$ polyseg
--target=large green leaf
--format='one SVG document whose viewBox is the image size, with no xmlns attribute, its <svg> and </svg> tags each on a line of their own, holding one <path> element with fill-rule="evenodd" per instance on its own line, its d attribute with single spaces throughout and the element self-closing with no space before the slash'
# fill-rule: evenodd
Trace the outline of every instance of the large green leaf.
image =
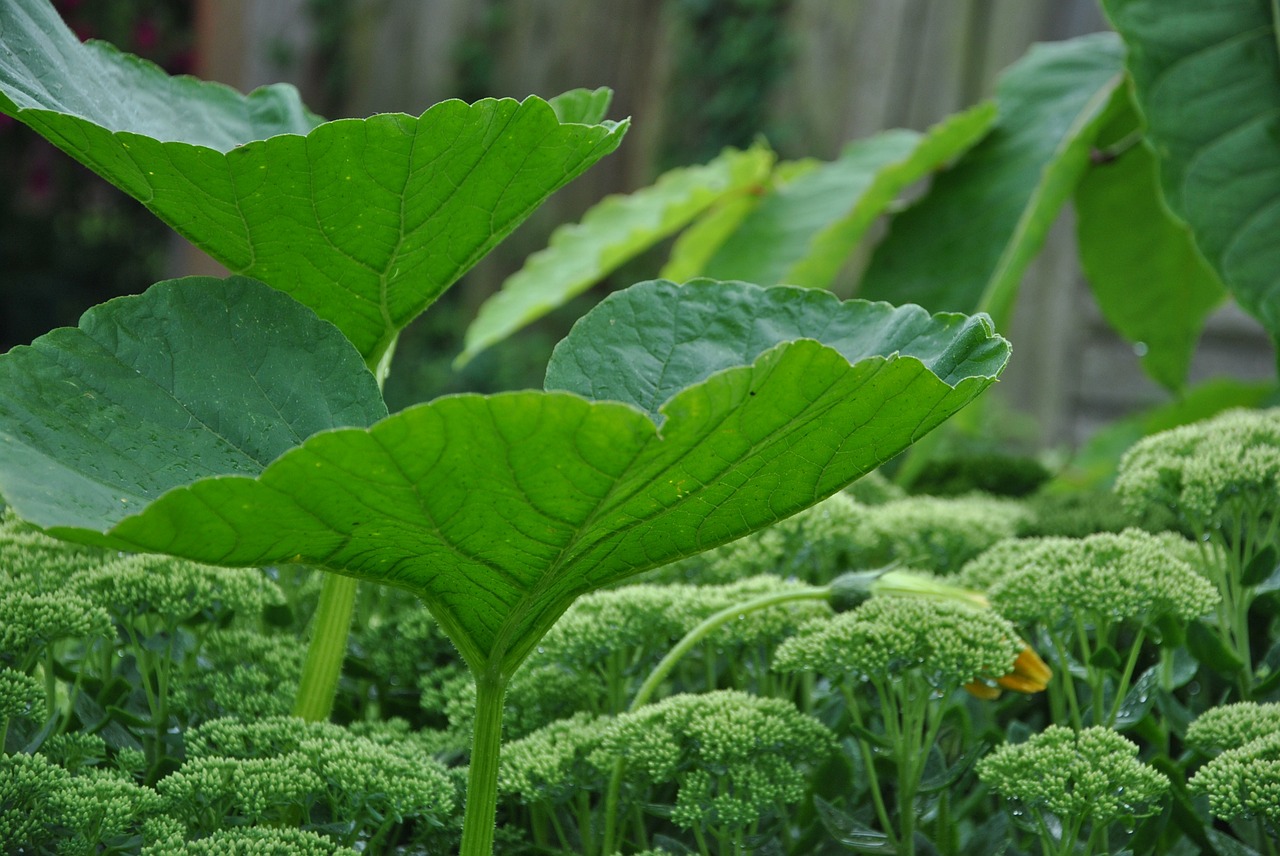
<svg viewBox="0 0 1280 856">
<path fill-rule="evenodd" d="M 617 146 L 627 124 L 564 124 L 545 100 L 485 100 L 471 106 L 457 101 L 439 103 L 418 117 L 389 114 L 317 124 L 289 87 L 274 87 L 243 96 L 223 86 L 167 76 L 161 69 L 100 43 L 80 44 L 45 0 L 8 0 L 0 5 L 0 110 L 20 120 L 142 202 L 168 224 L 230 268 L 288 292 L 340 327 L 372 365 L 399 331 L 553 192 Z M 577 113 L 596 108 L 575 98 L 559 106 Z"/>
<path fill-rule="evenodd" d="M 387 414 L 374 377 L 341 332 L 285 295 L 246 278 L 192 277 L 155 284 L 144 296 L 119 298 L 87 311 L 77 328 L 61 328 L 0 358 L 0 468 L 4 495 L 31 520 L 58 519 L 63 525 L 99 528 L 115 523 L 144 507 L 167 490 L 211 475 L 259 473 L 273 460 L 318 431 L 348 425 L 368 425 Z"/>
<path fill-rule="evenodd" d="M 422 596 L 473 668 L 509 674 L 574 597 L 647 568 L 726 542 L 809 506 L 896 454 L 987 387 L 1007 360 L 1008 348 L 985 319 L 927 318 L 920 309 L 838 301 L 825 292 L 704 282 L 682 287 L 657 281 L 606 299 L 557 350 L 556 364 L 581 367 L 596 381 L 618 372 L 640 378 L 608 383 L 608 389 L 667 388 L 662 376 L 669 371 L 686 384 L 649 413 L 626 401 L 595 401 L 571 391 L 448 396 L 363 426 L 368 412 L 352 414 L 353 427 L 318 432 L 264 467 L 234 466 L 155 496 L 155 489 L 139 487 L 131 516 L 106 503 L 90 506 L 64 491 L 38 491 L 45 458 L 90 484 L 102 474 L 101 442 L 86 441 L 64 414 L 82 388 L 40 381 L 61 365 L 73 376 L 97 356 L 65 351 L 59 333 L 0 361 L 15 382 L 5 383 L 0 421 L 0 491 L 20 515 L 62 537 L 125 549 L 163 552 L 231 566 L 299 562 L 409 589 Z M 147 472 L 182 470 L 191 456 L 190 425 L 150 418 L 151 398 L 135 420 L 129 381 L 97 388 L 92 400 L 116 425 L 108 442 L 132 452 Z M 187 315 L 168 311 L 169 287 L 95 310 L 95 323 L 107 329 L 130 306 L 146 306 L 155 325 L 174 328 L 151 337 L 158 348 L 142 361 L 174 376 L 173 386 L 207 396 L 212 364 L 169 360 L 167 342 L 186 342 Z M 305 322 L 293 336 L 284 326 L 268 331 L 273 354 L 299 368 L 318 359 L 335 372 L 333 353 L 315 354 Z M 214 381 L 236 407 L 257 388 L 256 359 L 227 362 Z M 340 381 L 301 373 L 291 391 L 296 404 Z M 687 329 L 650 344 L 638 336 L 675 317 L 697 319 Z M 272 317 L 287 327 L 304 309 L 279 306 Z M 720 351 L 705 367 L 683 360 L 705 356 Z M 832 348 L 814 340 L 836 330 Z M 247 355 L 268 346 L 240 342 Z M 240 336 L 253 338 L 257 326 L 242 325 Z M 928 363 L 901 353 L 904 349 L 926 354 Z"/>
<path fill-rule="evenodd" d="M 590 209 L 579 223 L 562 226 L 553 233 L 548 247 L 530 257 L 520 271 L 507 279 L 497 293 L 484 303 L 465 335 L 465 347 L 458 361 L 464 363 L 489 346 L 505 338 L 589 288 L 619 266 L 680 229 L 713 204 L 764 182 L 774 161 L 773 153 L 763 146 L 743 151 L 729 149 L 708 164 L 670 170 L 654 184 L 633 193 L 610 196 Z"/>
<path fill-rule="evenodd" d="M 952 116 L 923 134 L 896 129 L 850 144 L 838 159 L 778 185 L 721 246 L 702 271 L 708 276 L 723 279 L 744 279 L 762 283 L 829 287 L 871 224 L 903 189 L 968 149 L 987 132 L 995 118 L 995 106 L 988 103 Z"/>
<path fill-rule="evenodd" d="M 1147 374 L 1174 392 L 1184 387 L 1192 356 L 1207 316 L 1226 297 L 1222 284 L 1198 252 L 1187 226 L 1172 216 L 1161 199 L 1156 161 L 1148 146 L 1133 141 L 1140 126 L 1127 88 L 1117 92 L 1113 116 L 1099 134 L 1098 145 L 1122 147 L 1114 156 L 1109 153 L 1093 164 L 1077 186 L 1075 200 L 1080 260 L 1102 312 L 1113 328 L 1145 349 L 1141 359 Z"/>
<path fill-rule="evenodd" d="M 1123 46 L 1113 33 L 1101 33 L 1057 43 L 1037 45 L 1003 75 L 997 90 L 999 117 L 993 131 L 951 169 L 937 176 L 927 197 L 892 220 L 891 231 L 874 254 L 859 293 L 867 298 L 919 303 L 932 310 L 990 311 L 1000 325 L 1007 320 L 1022 274 L 1043 243 L 1045 235 L 1088 164 L 1090 147 L 1111 94 L 1123 79 Z"/>
<path fill-rule="evenodd" d="M 1129 47 L 1128 65 L 1148 128 L 1147 133 L 1159 160 L 1162 186 L 1168 206 L 1188 223 L 1201 251 L 1245 310 L 1257 317 L 1275 340 L 1280 341 L 1280 179 L 1280 17 L 1274 2 L 1254 0 L 1208 3 L 1179 0 L 1104 0 L 1103 7 Z"/>
</svg>

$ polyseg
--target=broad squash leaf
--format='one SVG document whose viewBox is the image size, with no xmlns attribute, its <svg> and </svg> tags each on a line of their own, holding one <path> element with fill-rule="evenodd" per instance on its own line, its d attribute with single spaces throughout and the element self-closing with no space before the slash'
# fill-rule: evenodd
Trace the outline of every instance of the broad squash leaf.
<svg viewBox="0 0 1280 856">
<path fill-rule="evenodd" d="M 744 279 L 765 284 L 790 284 L 829 288 L 868 228 L 904 188 L 960 155 L 986 134 L 995 118 L 995 105 L 987 103 L 947 118 L 925 134 L 895 129 L 848 145 L 840 157 L 788 182 L 780 183 L 723 244 L 702 270 L 707 276 L 723 279 Z"/>
<path fill-rule="evenodd" d="M 1123 79 L 1123 45 L 1114 34 L 1101 33 L 1056 43 L 1038 45 L 1003 74 L 997 90 L 998 119 L 992 131 L 951 169 L 937 176 L 928 195 L 892 220 L 889 236 L 877 247 L 858 293 L 866 298 L 919 303 L 933 311 L 989 311 L 1000 325 L 1006 322 L 1022 275 L 1088 163 L 1090 148 L 1111 95 Z"/>
<path fill-rule="evenodd" d="M 340 331 L 288 297 L 247 278 L 192 277 L 157 283 L 141 297 L 118 298 L 87 311 L 77 328 L 61 328 L 0 358 L 0 468 L 4 495 L 21 499 L 21 510 L 34 521 L 56 516 L 67 526 L 104 527 L 135 513 L 169 489 L 209 476 L 260 473 L 270 462 L 318 431 L 349 425 L 368 425 L 387 414 L 374 377 Z"/>
<path fill-rule="evenodd" d="M 682 228 L 714 203 L 765 182 L 775 157 L 772 152 L 763 146 L 741 151 L 730 149 L 705 165 L 673 169 L 662 175 L 654 184 L 633 193 L 610 196 L 588 210 L 579 223 L 563 225 L 552 234 L 548 247 L 530 257 L 519 271 L 505 281 L 500 289 L 482 305 L 476 318 L 466 332 L 464 350 L 457 361 L 464 364 L 482 350 L 503 339 L 588 289 L 627 261 Z"/>
<path fill-rule="evenodd" d="M 1243 308 L 1260 320 L 1273 339 L 1280 342 L 1280 206 L 1280 81 L 1280 11 L 1268 0 L 1203 3 L 1185 0 L 1104 0 L 1103 7 L 1129 48 L 1128 65 L 1149 138 L 1160 163 L 1161 184 L 1168 206 L 1190 226 L 1198 247 Z"/>
<path fill-rule="evenodd" d="M 8 0 L 0 5 L 0 110 L 22 121 L 147 206 L 156 215 L 236 273 L 247 274 L 289 293 L 341 328 L 372 366 L 387 349 L 398 332 L 552 193 L 618 145 L 627 123 L 564 124 L 549 104 L 539 99 L 440 103 L 418 117 L 390 114 L 318 124 L 290 87 L 273 87 L 243 96 L 221 85 L 168 76 L 159 68 L 101 43 L 80 44 L 45 0 Z M 579 117 L 599 108 L 599 100 L 574 96 L 560 108 Z"/>
<path fill-rule="evenodd" d="M 1188 227 L 1169 212 L 1161 197 L 1155 157 L 1147 146 L 1133 140 L 1140 127 L 1127 87 L 1117 91 L 1112 116 L 1097 138 L 1101 147 L 1120 145 L 1122 150 L 1093 164 L 1076 187 L 1075 204 L 1080 260 L 1100 308 L 1110 325 L 1128 340 L 1143 345 L 1142 366 L 1151 377 L 1171 391 L 1182 390 L 1205 319 L 1227 296 L 1222 284 L 1196 248 Z"/>
<path fill-rule="evenodd" d="M 575 597 L 640 571 L 723 543 L 811 505 L 893 456 L 991 384 L 1009 352 L 985 318 L 929 317 L 919 308 L 839 301 L 826 292 L 707 281 L 683 286 L 653 281 L 612 296 L 586 316 L 555 352 L 549 378 L 573 391 L 448 396 L 367 424 L 379 410 L 369 401 L 370 377 L 353 348 L 344 357 L 311 341 L 322 323 L 296 302 L 273 307 L 274 328 L 240 324 L 238 347 L 247 357 L 218 365 L 171 357 L 201 348 L 190 313 L 174 310 L 173 283 L 90 310 L 82 327 L 96 341 L 137 340 L 136 364 L 161 381 L 137 382 L 124 370 L 89 389 L 74 380 L 104 356 L 62 346 L 79 335 L 61 330 L 0 359 L 6 379 L 0 399 L 0 490 L 19 515 L 60 537 L 123 549 L 162 552 L 230 566 L 298 562 L 411 590 L 422 597 L 475 671 L 508 676 Z M 234 430 L 207 429 L 201 410 L 178 397 L 209 398 L 211 382 L 236 409 L 251 402 Z M 265 286 L 237 281 L 207 293 L 255 307 L 274 295 Z M 272 408 L 258 405 L 261 376 L 286 369 L 300 373 L 283 398 L 269 385 Z M 327 419 L 292 419 L 292 407 L 321 411 L 310 400 L 332 388 L 341 402 Z M 299 444 L 268 462 L 280 444 L 254 451 L 254 431 L 297 435 Z M 104 460 L 104 445 L 125 450 L 127 465 Z M 143 317 L 158 329 L 142 340 L 131 332 Z M 40 484 L 54 462 L 61 482 L 55 491 Z M 306 433 L 346 420 L 350 427 Z"/>
</svg>

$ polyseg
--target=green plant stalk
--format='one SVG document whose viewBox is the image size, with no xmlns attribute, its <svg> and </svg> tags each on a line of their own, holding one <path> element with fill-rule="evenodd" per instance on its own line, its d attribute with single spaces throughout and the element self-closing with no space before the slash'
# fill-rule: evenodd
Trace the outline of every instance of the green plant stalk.
<svg viewBox="0 0 1280 856">
<path fill-rule="evenodd" d="M 345 653 L 358 582 L 353 578 L 326 572 L 296 699 L 292 714 L 308 721 L 324 721 L 331 713 Z"/>
<path fill-rule="evenodd" d="M 898 837 L 885 804 L 874 762 L 874 752 L 865 737 L 857 736 L 857 742 L 868 780 L 868 786 L 876 815 L 881 825 L 882 830 L 888 839 L 893 852 L 897 853 Z M 860 735 L 866 731 L 858 702 L 846 685 L 842 685 L 842 690 L 851 719 L 858 727 Z"/>
<path fill-rule="evenodd" d="M 473 741 L 467 788 L 460 856 L 491 856 L 493 847 L 497 805 L 497 791 L 504 697 L 508 679 L 495 666 L 485 672 L 476 674 L 476 705 Z"/>
<path fill-rule="evenodd" d="M 634 711 L 646 704 L 681 659 L 715 630 L 740 616 L 781 604 L 805 600 L 828 600 L 831 595 L 831 587 L 813 587 L 791 591 L 771 593 L 721 610 L 705 619 L 686 634 L 654 668 L 637 692 L 628 709 Z M 611 854 L 617 851 L 618 805 L 620 801 L 621 781 L 626 762 L 620 758 L 615 761 L 604 805 L 603 853 Z"/>
<path fill-rule="evenodd" d="M 1120 711 L 1124 699 L 1128 694 L 1132 678 L 1145 636 L 1145 630 L 1139 629 L 1131 645 L 1129 656 L 1118 681 L 1114 699 L 1104 723 L 1107 727 L 1113 727 Z"/>
</svg>

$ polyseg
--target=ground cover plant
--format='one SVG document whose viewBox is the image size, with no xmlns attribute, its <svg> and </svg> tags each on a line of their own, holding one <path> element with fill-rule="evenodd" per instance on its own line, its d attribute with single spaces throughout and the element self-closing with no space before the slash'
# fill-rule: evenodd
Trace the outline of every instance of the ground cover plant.
<svg viewBox="0 0 1280 856">
<path fill-rule="evenodd" d="M 560 299 L 645 243 L 686 226 L 668 275 L 612 294 L 581 320 L 552 355 L 544 390 L 445 397 L 389 414 L 380 392 L 399 332 L 550 193 L 618 145 L 626 124 L 604 121 L 608 93 L 436 105 L 423 114 L 322 122 L 285 87 L 243 95 L 161 72 L 103 45 L 79 45 L 44 2 L 16 0 L 0 9 L 0 106 L 121 186 L 233 270 L 233 277 L 171 280 L 93 309 L 0 363 L 0 739 L 0 843 L 12 853 L 617 854 L 1051 853 L 1276 854 L 1280 779 L 1275 710 L 1280 701 L 1280 410 L 1235 411 L 1144 438 L 1117 464 L 1116 498 L 1076 497 L 1025 461 L 918 467 L 898 480 L 945 496 L 912 495 L 875 471 L 989 387 L 1010 355 L 988 318 L 852 300 L 775 281 L 826 286 L 873 218 L 913 180 L 951 162 L 918 206 L 959 206 L 983 189 L 1017 187 L 1014 206 L 985 205 L 999 252 L 915 281 L 986 297 L 967 308 L 1003 311 L 1051 213 L 1094 167 L 1140 154 L 1141 187 L 1160 200 L 1155 160 L 1176 157 L 1146 63 L 1173 62 L 1164 16 L 1138 0 L 1107 5 L 1130 48 L 1107 35 L 1036 51 L 1007 78 L 1001 96 L 928 132 L 876 137 L 833 164 L 776 165 L 762 147 L 671 175 L 635 197 L 607 202 L 529 263 L 520 296 L 548 269 Z M 1248 231 L 1270 210 L 1214 212 L 1205 226 L 1189 193 L 1156 223 L 1184 249 L 1207 228 Z M 1268 285 L 1208 243 L 1203 267 L 1267 322 Z M 1259 5 L 1233 3 L 1178 36 L 1257 35 Z M 894 226 L 884 256 L 918 264 L 930 253 L 893 247 L 929 239 L 909 209 Z M 1024 146 L 1046 112 L 1070 118 L 1066 137 Z M 1157 363 L 1179 385 L 1187 328 Z M 1155 145 L 1118 143 L 1143 121 Z"/>
</svg>

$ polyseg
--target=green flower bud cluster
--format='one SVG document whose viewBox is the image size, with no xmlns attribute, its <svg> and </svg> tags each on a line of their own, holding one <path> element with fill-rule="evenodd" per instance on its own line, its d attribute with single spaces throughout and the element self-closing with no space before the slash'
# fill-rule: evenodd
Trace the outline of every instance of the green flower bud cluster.
<svg viewBox="0 0 1280 856">
<path fill-rule="evenodd" d="M 1166 617 L 1184 623 L 1212 611 L 1219 599 L 1214 587 L 1187 563 L 1169 552 L 1165 539 L 1132 528 L 1121 533 L 1101 533 L 1080 539 L 1050 537 L 1012 540 L 999 543 L 963 567 L 957 580 L 963 585 L 986 591 L 994 609 L 1019 624 L 1058 625 L 1077 613 L 1115 624 L 1129 621 L 1149 626 Z"/>
<path fill-rule="evenodd" d="M 1275 510 L 1280 492 L 1280 409 L 1258 411 L 1231 410 L 1209 419 L 1152 435 L 1135 444 L 1122 459 L 1115 489 L 1129 507 L 1138 510 L 1152 502 L 1174 509 L 1201 528 L 1211 527 L 1230 506 L 1241 501 Z"/>
<path fill-rule="evenodd" d="M 979 762 L 976 770 L 981 781 L 1013 803 L 1013 810 L 1052 814 L 1068 829 L 1081 829 L 1084 824 L 1103 827 L 1156 813 L 1170 783 L 1162 773 L 1138 761 L 1138 747 L 1115 731 L 1097 726 L 1078 731 L 1060 726 L 1051 726 L 1021 744 L 1003 744 Z"/>
<path fill-rule="evenodd" d="M 993 681 L 1011 672 L 1024 644 L 1013 625 L 998 614 L 962 603 L 912 597 L 890 595 L 873 597 L 854 610 L 808 624 L 777 648 L 773 667 L 781 671 L 812 671 L 834 678 L 894 680 L 908 669 L 923 676 L 930 686 L 945 692 L 978 680 Z"/>
</svg>

